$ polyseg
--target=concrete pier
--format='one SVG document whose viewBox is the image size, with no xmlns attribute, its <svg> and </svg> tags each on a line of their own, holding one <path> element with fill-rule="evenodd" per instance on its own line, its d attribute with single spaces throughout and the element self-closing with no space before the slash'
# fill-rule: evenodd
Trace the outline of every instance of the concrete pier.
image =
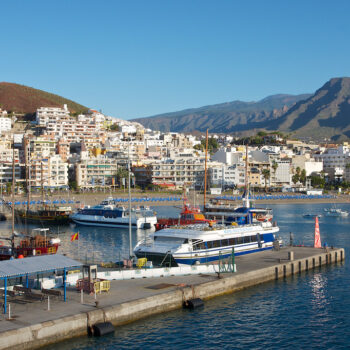
<svg viewBox="0 0 350 350">
<path fill-rule="evenodd" d="M 98 295 L 95 301 L 94 296 L 84 295 L 84 300 L 81 304 L 81 295 L 73 289 L 67 292 L 68 300 L 65 304 L 62 300 L 50 300 L 50 312 L 46 301 L 29 303 L 14 299 L 10 300 L 12 316 L 11 320 L 7 320 L 8 315 L 0 317 L 0 349 L 26 349 L 35 348 L 81 335 L 87 334 L 89 327 L 96 323 L 110 321 L 116 326 L 159 313 L 181 308 L 184 300 L 194 298 L 208 299 L 224 294 L 233 292 L 269 281 L 284 278 L 291 275 L 296 275 L 308 270 L 319 269 L 322 265 L 338 264 L 343 262 L 345 258 L 345 252 L 343 248 L 318 249 L 307 247 L 289 247 L 274 251 L 268 251 L 237 257 L 236 262 L 238 272 L 221 274 L 182 276 L 150 278 L 116 281 L 111 282 L 111 291 L 107 294 Z"/>
</svg>

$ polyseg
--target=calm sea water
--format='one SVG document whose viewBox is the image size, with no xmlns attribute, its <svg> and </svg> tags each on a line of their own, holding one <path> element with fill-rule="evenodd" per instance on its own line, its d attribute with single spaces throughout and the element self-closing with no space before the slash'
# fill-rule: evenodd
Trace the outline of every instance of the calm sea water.
<svg viewBox="0 0 350 350">
<path fill-rule="evenodd" d="M 118 327 L 114 334 L 99 338 L 81 337 L 48 347 L 52 350 L 77 349 L 196 349 L 263 349 L 348 349 L 350 345 L 350 274 L 348 256 L 345 263 L 329 267 L 325 267 L 296 276 L 258 286 L 233 294 L 206 301 L 204 308 L 192 311 L 179 310 L 144 319 L 126 326 Z M 302 218 L 304 213 L 322 213 L 324 208 L 330 205 L 312 204 L 308 205 L 272 205 L 275 218 L 281 229 L 280 235 L 285 241 L 289 242 L 289 233 L 293 231 L 295 243 L 311 245 L 313 241 L 314 220 Z M 128 231 L 88 228 L 79 228 L 81 234 L 80 251 L 88 250 L 105 259 L 116 260 L 115 254 L 119 250 L 128 250 Z M 320 219 L 321 240 L 329 245 L 350 248 L 350 234 L 349 230 L 350 218 L 324 218 Z M 77 229 L 68 226 L 65 233 L 61 233 L 62 240 L 68 240 L 70 233 Z M 176 213 L 176 208 L 156 208 L 161 215 L 167 212 Z M 62 250 L 73 252 L 72 243 L 66 241 Z M 133 232 L 133 239 L 141 238 L 144 232 Z M 337 206 L 350 211 L 350 205 L 343 204 Z M 1 224 L 0 230 L 4 231 L 6 224 Z"/>
</svg>

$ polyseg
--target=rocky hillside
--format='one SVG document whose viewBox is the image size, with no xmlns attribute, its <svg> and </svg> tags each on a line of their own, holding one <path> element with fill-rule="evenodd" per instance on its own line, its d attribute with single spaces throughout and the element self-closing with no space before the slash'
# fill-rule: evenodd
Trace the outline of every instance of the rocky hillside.
<svg viewBox="0 0 350 350">
<path fill-rule="evenodd" d="M 350 78 L 346 77 L 342 78 L 333 78 L 316 91 L 314 95 L 303 101 L 299 102 L 287 111 L 286 113 L 276 120 L 271 122 L 268 128 L 272 130 L 288 131 L 299 137 L 318 139 L 330 138 L 335 141 L 345 140 L 350 138 Z"/>
<path fill-rule="evenodd" d="M 22 85 L 5 82 L 0 82 L 0 108 L 5 110 L 30 116 L 34 114 L 37 108 L 45 106 L 46 107 L 63 107 L 63 104 L 67 104 L 69 110 L 73 113 L 80 113 L 88 110 L 88 108 L 75 102 L 54 94 Z"/>
<path fill-rule="evenodd" d="M 299 101 L 308 98 L 310 94 L 296 95 L 298 96 L 290 95 L 280 94 L 267 97 L 257 102 L 250 102 L 236 101 L 196 108 L 144 118 L 134 120 L 149 128 L 157 130 L 166 131 L 182 132 L 203 131 L 209 128 L 211 132 L 238 132 L 252 129 L 257 127 L 266 126 L 271 121 L 280 117 Z"/>
</svg>

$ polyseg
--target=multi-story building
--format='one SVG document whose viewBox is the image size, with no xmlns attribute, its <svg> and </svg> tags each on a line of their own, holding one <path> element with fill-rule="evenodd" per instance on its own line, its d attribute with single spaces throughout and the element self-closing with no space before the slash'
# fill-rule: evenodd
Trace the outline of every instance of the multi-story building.
<svg viewBox="0 0 350 350">
<path fill-rule="evenodd" d="M 324 153 L 314 154 L 314 158 L 323 162 L 323 166 L 325 173 L 329 174 L 330 180 L 335 180 L 342 181 L 342 174 L 346 173 L 346 167 L 350 162 L 350 155 L 349 144 L 345 143 L 337 148 L 330 148 L 326 149 Z M 337 172 L 336 170 L 337 167 Z"/>
<path fill-rule="evenodd" d="M 76 181 L 79 188 L 91 188 L 100 186 L 101 187 L 107 186 L 115 184 L 115 180 L 118 170 L 122 166 L 117 163 L 115 159 L 111 159 L 106 157 L 101 156 L 94 158 L 87 159 L 83 159 L 78 163 L 76 163 L 75 168 Z"/>
<path fill-rule="evenodd" d="M 68 186 L 68 163 L 64 162 L 60 156 L 61 155 L 55 155 L 45 158 L 34 158 L 30 160 L 29 171 L 29 179 L 31 187 L 44 188 L 60 188 Z"/>
<path fill-rule="evenodd" d="M 48 137 L 42 136 L 44 137 L 38 137 L 35 139 L 31 139 L 30 142 L 30 146 L 31 158 L 45 158 L 56 154 L 56 141 Z"/>
<path fill-rule="evenodd" d="M 11 125 L 12 123 L 10 118 L 4 117 L 0 117 L 0 133 L 4 131 L 10 131 L 11 129 Z"/>
<path fill-rule="evenodd" d="M 208 174 L 209 176 L 209 183 L 213 185 L 218 185 L 222 187 L 222 188 L 235 186 L 239 187 L 244 186 L 245 182 L 245 171 L 244 164 L 235 164 L 230 166 L 222 163 L 215 163 L 211 162 L 209 166 L 209 170 Z"/>
<path fill-rule="evenodd" d="M 64 119 L 69 116 L 69 111 L 66 104 L 65 104 L 63 108 L 49 107 L 42 107 L 36 110 L 36 120 L 38 125 L 41 126 L 47 126 L 48 123 L 56 123 Z"/>
</svg>

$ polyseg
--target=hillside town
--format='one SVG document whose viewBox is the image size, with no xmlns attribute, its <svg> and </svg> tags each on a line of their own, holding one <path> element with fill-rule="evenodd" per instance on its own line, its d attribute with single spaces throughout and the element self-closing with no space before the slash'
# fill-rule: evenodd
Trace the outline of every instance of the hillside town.
<svg viewBox="0 0 350 350">
<path fill-rule="evenodd" d="M 189 134 L 169 132 L 164 133 L 144 128 L 141 124 L 113 118 L 91 109 L 86 114 L 72 115 L 65 104 L 62 108 L 42 107 L 36 110 L 36 118 L 22 129 L 17 127 L 16 117 L 8 115 L 6 111 L 0 109 L 0 180 L 2 194 L 10 191 L 12 182 L 13 156 L 17 187 L 16 191 L 22 192 L 29 183 L 32 191 L 43 188 L 48 191 L 59 190 L 92 191 L 125 188 L 129 161 L 131 166 L 132 186 L 144 189 L 159 189 L 176 190 L 186 188 L 204 190 L 204 181 L 206 141 L 205 135 L 196 136 Z M 348 143 L 338 144 L 314 144 L 281 137 L 278 133 L 264 134 L 263 144 L 256 145 L 248 144 L 248 182 L 255 191 L 303 191 L 323 188 L 327 185 L 337 187 L 350 181 L 350 152 Z M 245 185 L 245 170 L 246 146 L 229 135 L 209 134 L 210 142 L 207 159 L 208 185 L 216 194 L 223 190 L 237 191 Z"/>
</svg>

